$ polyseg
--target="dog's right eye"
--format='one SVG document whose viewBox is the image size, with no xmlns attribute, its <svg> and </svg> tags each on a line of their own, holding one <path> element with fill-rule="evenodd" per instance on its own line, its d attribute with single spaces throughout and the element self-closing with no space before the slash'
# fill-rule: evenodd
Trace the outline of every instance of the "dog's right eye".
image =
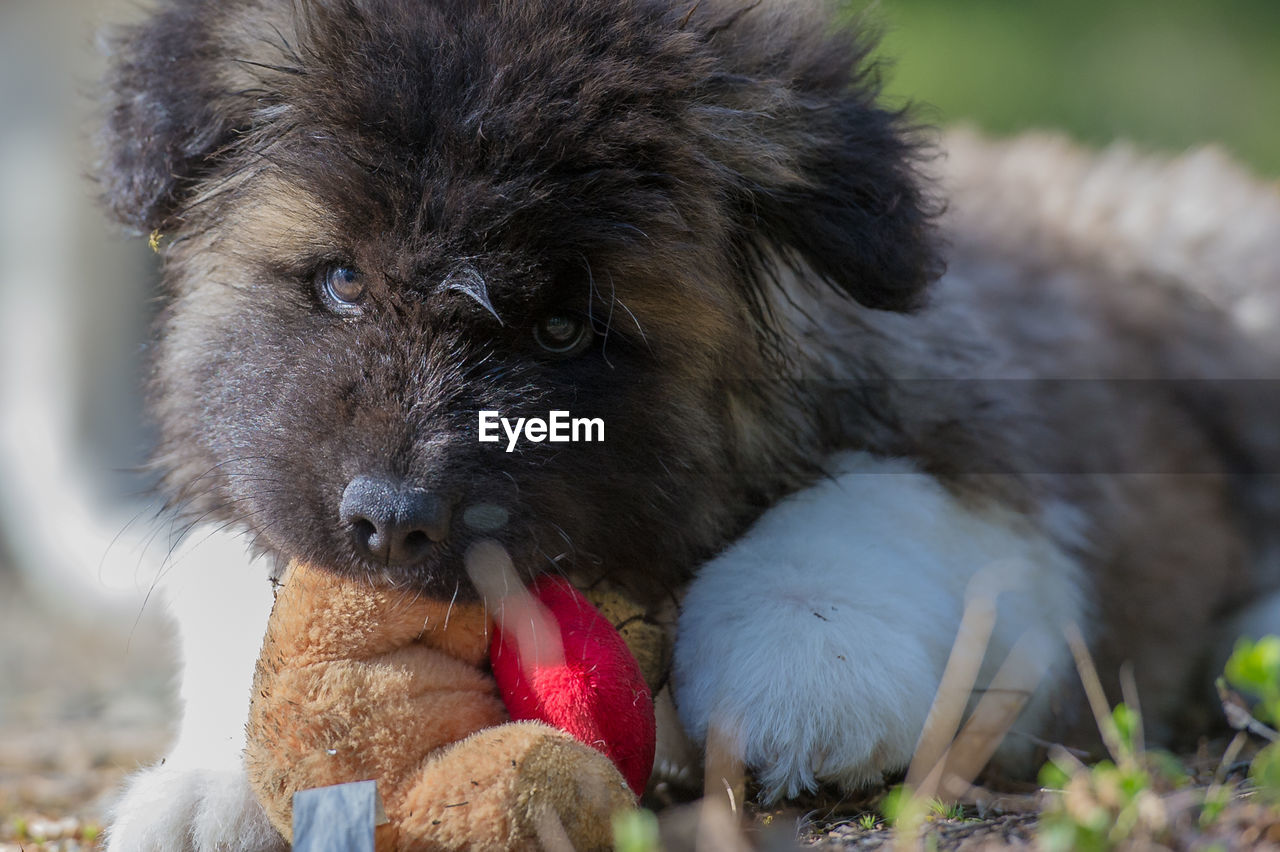
<svg viewBox="0 0 1280 852">
<path fill-rule="evenodd" d="M 367 289 L 359 272 L 351 266 L 337 264 L 321 268 L 316 275 L 316 284 L 319 296 L 326 308 L 334 313 L 346 316 L 359 315 L 363 310 L 363 303 Z"/>
<path fill-rule="evenodd" d="M 568 358 L 580 353 L 590 344 L 593 334 L 591 328 L 583 319 L 567 314 L 557 313 L 546 317 L 535 326 L 534 337 L 539 346 L 547 353 L 562 358 Z"/>
</svg>

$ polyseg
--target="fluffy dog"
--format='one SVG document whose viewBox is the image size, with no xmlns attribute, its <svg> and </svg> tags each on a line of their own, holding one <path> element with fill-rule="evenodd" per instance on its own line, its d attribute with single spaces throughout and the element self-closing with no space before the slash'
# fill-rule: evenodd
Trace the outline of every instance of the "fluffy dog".
<svg viewBox="0 0 1280 852">
<path fill-rule="evenodd" d="M 219 569 L 177 572 L 185 632 L 187 716 L 174 754 L 133 781 L 111 832 L 112 849 L 264 849 L 277 841 L 244 786 L 238 755 L 249 677 L 269 602 L 270 567 L 292 557 L 450 597 L 474 595 L 460 557 L 477 537 L 498 538 L 528 574 L 557 570 L 584 584 L 605 574 L 656 609 L 683 596 L 672 684 L 683 724 L 696 740 L 720 729 L 775 799 L 828 782 L 857 787 L 907 765 L 936 690 L 968 596 L 985 585 L 1004 590 L 981 685 L 1016 645 L 1043 681 L 1018 727 L 1037 736 L 1057 735 L 1074 721 L 1062 629 L 1078 624 L 1106 673 L 1129 659 L 1154 728 L 1181 704 L 1217 624 L 1275 584 L 1277 420 L 1262 386 L 1216 381 L 1276 374 L 1266 335 L 1276 317 L 1280 200 L 1210 154 L 1169 165 L 1119 151 L 1095 161 L 1054 140 L 1030 139 L 1002 147 L 955 135 L 942 161 L 904 113 L 881 105 L 868 42 L 816 3 L 713 0 L 170 0 L 115 43 L 101 177 L 111 213 L 158 243 L 165 270 L 150 389 L 167 492 L 188 517 L 248 531 L 259 562 L 204 544 Z M 478 411 L 527 418 L 558 410 L 604 421 L 603 443 L 480 442 Z"/>
</svg>

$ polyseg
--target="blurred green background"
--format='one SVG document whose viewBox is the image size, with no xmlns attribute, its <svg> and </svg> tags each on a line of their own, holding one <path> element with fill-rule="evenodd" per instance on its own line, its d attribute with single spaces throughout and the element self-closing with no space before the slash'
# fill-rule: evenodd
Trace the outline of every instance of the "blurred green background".
<svg viewBox="0 0 1280 852">
<path fill-rule="evenodd" d="M 880 53 L 891 60 L 888 91 L 896 98 L 932 106 L 923 116 L 936 124 L 968 121 L 998 136 L 1029 128 L 1060 129 L 1089 144 L 1102 145 L 1121 137 L 1151 148 L 1175 152 L 1206 142 L 1219 142 L 1263 176 L 1280 177 L 1280 0 L 893 0 L 845 2 L 850 14 L 865 13 L 886 29 Z"/>
</svg>

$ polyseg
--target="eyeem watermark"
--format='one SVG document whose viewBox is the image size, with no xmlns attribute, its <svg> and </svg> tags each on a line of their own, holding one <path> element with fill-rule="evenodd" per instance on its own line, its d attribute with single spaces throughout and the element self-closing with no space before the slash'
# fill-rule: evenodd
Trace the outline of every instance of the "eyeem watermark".
<svg viewBox="0 0 1280 852">
<path fill-rule="evenodd" d="M 573 418 L 569 412 L 553 410 L 546 419 L 536 417 L 511 419 L 503 417 L 496 411 L 479 411 L 478 428 L 479 441 L 483 443 L 499 443 L 502 439 L 499 429 L 504 432 L 507 440 L 506 452 L 512 452 L 521 437 L 533 443 L 547 442 L 604 442 L 604 422 L 602 418 Z"/>
</svg>

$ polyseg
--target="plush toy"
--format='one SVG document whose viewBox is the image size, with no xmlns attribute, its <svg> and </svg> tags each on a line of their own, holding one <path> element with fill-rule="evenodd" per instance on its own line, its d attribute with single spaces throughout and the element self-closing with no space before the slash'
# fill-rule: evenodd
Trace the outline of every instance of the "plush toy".
<svg viewBox="0 0 1280 852">
<path fill-rule="evenodd" d="M 389 822 L 376 828 L 378 852 L 417 849 L 521 849 L 570 844 L 576 849 L 609 848 L 613 813 L 633 806 L 648 776 L 654 753 L 653 704 L 642 671 L 615 628 L 584 598 L 565 582 L 545 577 L 533 586 L 533 629 L 522 616 L 494 630 L 483 604 L 449 603 L 357 582 L 297 563 L 287 573 L 278 592 L 255 677 L 245 752 L 250 782 L 276 828 L 290 841 L 292 796 L 300 790 L 374 778 Z M 492 657 L 493 677 L 483 664 Z"/>
</svg>

